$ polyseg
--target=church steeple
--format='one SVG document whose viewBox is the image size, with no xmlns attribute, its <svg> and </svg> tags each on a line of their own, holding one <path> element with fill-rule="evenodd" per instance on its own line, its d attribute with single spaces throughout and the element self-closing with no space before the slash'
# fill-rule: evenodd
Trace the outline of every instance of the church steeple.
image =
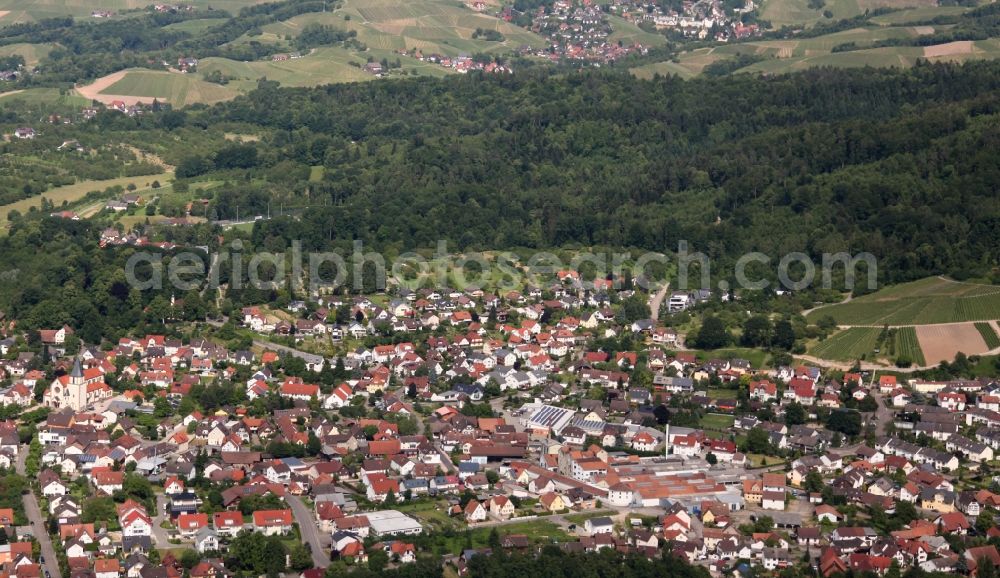
<svg viewBox="0 0 1000 578">
<path fill-rule="evenodd" d="M 83 382 L 83 374 L 79 358 L 74 359 L 74 364 L 71 371 L 69 375 L 71 384 L 78 384 Z"/>
</svg>

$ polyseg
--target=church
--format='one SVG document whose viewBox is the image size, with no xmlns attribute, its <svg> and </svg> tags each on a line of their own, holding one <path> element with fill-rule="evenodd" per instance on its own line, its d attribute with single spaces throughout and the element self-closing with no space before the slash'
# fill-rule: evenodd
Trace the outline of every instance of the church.
<svg viewBox="0 0 1000 578">
<path fill-rule="evenodd" d="M 98 401 L 109 398 L 114 394 L 111 389 L 103 380 L 103 374 L 98 368 L 90 368 L 83 371 L 78 358 L 74 363 L 72 370 L 69 374 L 60 376 L 53 381 L 43 394 L 43 405 L 56 409 L 69 408 L 75 411 L 80 411 Z"/>
</svg>

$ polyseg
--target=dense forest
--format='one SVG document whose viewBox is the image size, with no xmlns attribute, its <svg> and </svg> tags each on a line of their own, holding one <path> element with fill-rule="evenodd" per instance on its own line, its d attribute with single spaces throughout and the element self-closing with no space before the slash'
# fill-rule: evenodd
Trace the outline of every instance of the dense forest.
<svg viewBox="0 0 1000 578">
<path fill-rule="evenodd" d="M 152 151 L 177 168 L 175 190 L 199 189 L 206 180 L 210 220 L 262 213 L 282 205 L 287 216 L 257 222 L 246 236 L 250 246 L 281 252 L 296 238 L 305 250 L 347 248 L 355 238 L 388 252 L 430 247 L 443 238 L 456 250 L 598 246 L 673 251 L 681 239 L 719 262 L 717 272 L 745 251 L 760 250 L 776 259 L 787 252 L 869 251 L 877 256 L 883 283 L 944 273 L 961 277 L 994 275 L 1000 246 L 1000 160 L 995 153 L 1000 137 L 1000 63 L 982 62 L 963 65 L 920 65 L 911 70 L 815 70 L 791 76 L 638 80 L 612 71 L 558 75 L 542 71 L 504 76 L 475 75 L 292 89 L 267 85 L 230 103 L 134 117 L 104 112 L 94 122 L 59 127 L 59 137 L 106 138 Z M 136 321 L 157 324 L 170 297 L 184 298 L 187 317 L 205 314 L 198 295 L 130 291 L 122 282 L 122 267 L 129 249 L 95 249 L 101 221 L 73 223 L 43 218 L 37 213 L 19 218 L 0 243 L 0 270 L 5 288 L 0 306 L 30 329 L 71 322 L 88 339 L 127 331 Z M 168 229 L 159 234 L 180 244 L 216 247 L 218 230 L 203 226 Z M 259 140 L 236 144 L 222 137 L 227 132 L 254 134 Z M 233 297 L 247 303 L 269 295 Z"/>
<path fill-rule="evenodd" d="M 201 155 L 179 160 L 179 175 L 228 175 L 234 183 L 216 193 L 213 209 L 218 218 L 231 218 L 236 204 L 261 213 L 269 200 L 311 205 L 301 219 L 259 223 L 254 238 L 302 239 L 306 248 L 321 248 L 359 238 L 367 243 L 426 248 L 440 238 L 471 248 L 546 247 L 574 244 L 673 250 L 681 239 L 720 260 L 756 249 L 775 256 L 790 252 L 868 251 L 879 257 L 884 281 L 917 278 L 933 273 L 988 274 L 997 261 L 1000 244 L 1000 202 L 994 193 L 1000 178 L 997 155 L 1000 63 L 976 63 L 965 65 L 922 65 L 910 70 L 819 70 L 775 78 L 744 77 L 682 81 L 673 77 L 642 81 L 616 73 L 553 74 L 541 72 L 508 76 L 340 85 L 311 89 L 266 88 L 203 113 L 191 112 L 184 122 L 210 130 L 213 124 L 233 123 L 263 134 L 252 166 L 235 167 L 227 151 L 224 167 Z M 309 166 L 326 167 L 322 181 L 308 182 Z M 239 173 L 254 177 L 250 183 L 239 183 Z"/>
</svg>

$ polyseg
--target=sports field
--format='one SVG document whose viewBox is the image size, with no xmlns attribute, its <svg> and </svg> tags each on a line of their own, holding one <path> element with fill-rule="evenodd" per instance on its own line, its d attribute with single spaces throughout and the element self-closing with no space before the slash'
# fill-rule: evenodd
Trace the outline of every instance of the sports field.
<svg viewBox="0 0 1000 578">
<path fill-rule="evenodd" d="M 936 277 L 890 287 L 845 303 L 822 307 L 811 312 L 808 316 L 809 321 L 815 321 L 827 315 L 831 316 L 841 325 L 920 325 L 1000 319 L 1000 286 L 958 282 Z"/>
</svg>

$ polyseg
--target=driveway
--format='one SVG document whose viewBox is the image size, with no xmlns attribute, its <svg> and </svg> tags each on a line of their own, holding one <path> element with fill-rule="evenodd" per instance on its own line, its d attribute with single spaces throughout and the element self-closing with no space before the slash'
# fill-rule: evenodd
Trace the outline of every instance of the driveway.
<svg viewBox="0 0 1000 578">
<path fill-rule="evenodd" d="M 309 543 L 314 567 L 327 568 L 331 562 L 323 542 L 324 535 L 320 531 L 310 509 L 297 496 L 285 493 L 284 499 L 289 504 L 296 522 L 299 528 L 303 543 Z"/>
<path fill-rule="evenodd" d="M 23 500 L 26 514 L 35 537 L 39 541 L 41 548 L 41 554 L 44 558 L 45 562 L 43 566 L 50 576 L 54 578 L 61 576 L 56 553 L 47 530 L 47 526 L 34 493 L 32 491 L 24 495 Z M 15 468 L 19 475 L 25 475 L 25 464 L 29 449 L 27 445 L 21 445 L 18 453 Z"/>
<path fill-rule="evenodd" d="M 158 494 L 156 497 L 156 509 L 152 521 L 152 534 L 154 541 L 159 548 L 168 548 L 170 545 L 169 541 L 170 537 L 169 531 L 161 527 L 161 523 L 167 520 L 168 518 L 165 512 L 169 502 L 165 494 Z"/>
</svg>

